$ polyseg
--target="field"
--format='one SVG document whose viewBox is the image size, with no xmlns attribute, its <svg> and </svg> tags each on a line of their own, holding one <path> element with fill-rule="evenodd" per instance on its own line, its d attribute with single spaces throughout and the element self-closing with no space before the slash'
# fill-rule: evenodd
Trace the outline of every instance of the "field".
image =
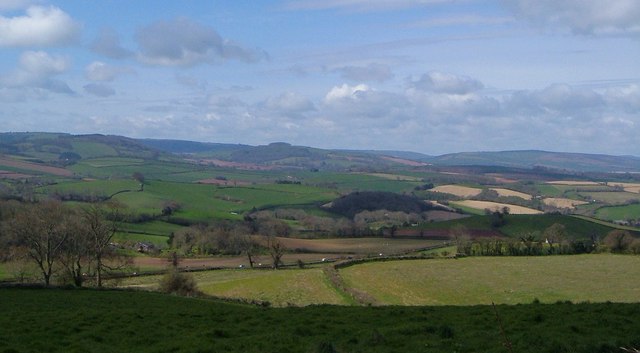
<svg viewBox="0 0 640 353">
<path fill-rule="evenodd" d="M 452 194 L 463 198 L 476 196 L 483 191 L 481 189 L 463 186 L 457 185 L 441 185 L 431 189 L 431 191 Z"/>
<path fill-rule="evenodd" d="M 544 204 L 558 208 L 574 208 L 577 206 L 581 205 L 588 204 L 588 202 L 570 199 L 564 198 L 544 198 L 543 201 Z"/>
<path fill-rule="evenodd" d="M 384 254 L 395 254 L 438 245 L 441 245 L 441 241 L 428 240 L 422 239 L 400 239 L 378 238 L 355 238 L 321 239 L 306 239 L 284 238 L 277 238 L 289 249 L 301 252 L 332 253 L 345 254 L 354 254 L 367 255 L 383 253 Z"/>
<path fill-rule="evenodd" d="M 497 210 L 499 211 L 506 207 L 509 209 L 509 213 L 514 214 L 538 214 L 542 213 L 541 211 L 521 206 L 487 201 L 468 200 L 464 200 L 460 201 L 451 202 L 451 204 L 459 205 L 475 209 L 480 210 L 488 209 L 493 211 Z"/>
<path fill-rule="evenodd" d="M 615 182 L 611 182 L 607 184 L 609 185 L 616 186 L 622 186 L 625 191 L 635 193 L 640 193 L 640 183 L 627 183 Z"/>
<path fill-rule="evenodd" d="M 0 349 L 4 352 L 223 352 L 354 352 L 484 352 L 488 353 L 505 352 L 505 335 L 515 352 L 525 353 L 532 352 L 619 352 L 619 347 L 640 347 L 640 304 L 536 304 L 505 306 L 438 307 L 365 307 L 313 306 L 301 308 L 263 308 L 204 299 L 183 298 L 153 293 L 123 291 L 47 290 L 0 288 Z M 496 317 L 497 311 L 504 330 L 503 335 Z"/>
<path fill-rule="evenodd" d="M 496 303 L 509 304 L 528 303 L 535 299 L 548 303 L 569 300 L 573 302 L 606 302 L 637 302 L 640 289 L 640 258 L 635 256 L 609 255 L 576 255 L 572 256 L 531 257 L 483 257 L 452 260 L 448 259 L 420 260 L 370 263 L 344 268 L 341 273 L 347 285 L 372 295 L 377 303 L 389 305 L 471 305 Z"/>
<path fill-rule="evenodd" d="M 616 220 L 621 220 L 636 219 L 640 218 L 640 204 L 630 204 L 632 205 L 618 206 L 605 207 L 599 208 L 596 212 L 596 216 L 601 219 L 613 221 Z"/>
<path fill-rule="evenodd" d="M 198 284 L 198 288 L 206 294 L 218 297 L 262 301 L 267 301 L 276 306 L 284 306 L 291 305 L 302 306 L 316 304 L 338 304 L 345 305 L 350 304 L 349 298 L 342 295 L 332 287 L 321 268 L 310 268 L 310 269 L 258 270 L 221 270 L 198 272 L 192 273 Z M 120 286 L 150 289 L 157 289 L 161 276 L 144 276 L 131 278 L 123 282 Z"/>
<path fill-rule="evenodd" d="M 489 189 L 493 190 L 497 192 L 499 196 L 506 197 L 511 197 L 509 196 L 518 197 L 527 200 L 531 200 L 532 196 L 528 194 L 525 193 L 512 190 L 503 188 L 491 188 Z"/>
</svg>

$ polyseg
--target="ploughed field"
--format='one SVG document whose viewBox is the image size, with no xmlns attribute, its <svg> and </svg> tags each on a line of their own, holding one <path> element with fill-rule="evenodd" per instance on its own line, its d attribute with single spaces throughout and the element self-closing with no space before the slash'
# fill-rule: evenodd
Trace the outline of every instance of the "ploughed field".
<svg viewBox="0 0 640 353">
<path fill-rule="evenodd" d="M 511 345 L 513 352 L 620 352 L 620 347 L 640 347 L 640 304 L 577 304 L 565 303 L 500 306 L 375 307 L 312 306 L 306 307 L 268 308 L 201 299 L 185 298 L 150 292 L 0 288 L 0 351 L 13 352 L 289 352 L 506 352 L 505 344 Z"/>
</svg>

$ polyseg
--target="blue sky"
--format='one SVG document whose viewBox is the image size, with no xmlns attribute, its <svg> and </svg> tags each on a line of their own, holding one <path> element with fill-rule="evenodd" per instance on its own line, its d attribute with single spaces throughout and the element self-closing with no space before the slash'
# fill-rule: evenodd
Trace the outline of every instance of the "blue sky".
<svg viewBox="0 0 640 353">
<path fill-rule="evenodd" d="M 42 131 L 113 134 L 132 137 L 165 138 L 258 145 L 279 141 L 324 148 L 407 150 L 431 154 L 522 149 L 640 155 L 640 0 L 424 0 L 136 1 L 112 0 L 90 1 L 0 0 L 0 131 Z"/>
</svg>

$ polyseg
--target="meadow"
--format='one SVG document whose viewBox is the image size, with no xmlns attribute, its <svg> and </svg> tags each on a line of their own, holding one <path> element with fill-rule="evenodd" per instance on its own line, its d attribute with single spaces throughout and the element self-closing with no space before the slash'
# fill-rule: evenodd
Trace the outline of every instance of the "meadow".
<svg viewBox="0 0 640 353">
<path fill-rule="evenodd" d="M 0 350 L 4 352 L 223 352 L 424 352 L 506 352 L 505 344 L 510 345 L 513 352 L 620 352 L 619 347 L 640 347 L 640 304 L 575 304 L 565 303 L 504 306 L 378 307 L 310 306 L 306 307 L 268 308 L 222 302 L 218 300 L 186 298 L 155 293 L 128 291 L 114 291 L 0 288 Z"/>
<path fill-rule="evenodd" d="M 373 296 L 377 303 L 388 305 L 472 305 L 496 303 L 505 304 L 517 304 L 528 303 L 536 299 L 544 303 L 552 303 L 558 301 L 587 302 L 637 302 L 640 289 L 640 258 L 635 256 L 599 254 L 587 255 L 532 257 L 476 257 L 472 258 L 419 260 L 368 263 L 345 268 L 340 271 L 346 285 Z"/>
</svg>

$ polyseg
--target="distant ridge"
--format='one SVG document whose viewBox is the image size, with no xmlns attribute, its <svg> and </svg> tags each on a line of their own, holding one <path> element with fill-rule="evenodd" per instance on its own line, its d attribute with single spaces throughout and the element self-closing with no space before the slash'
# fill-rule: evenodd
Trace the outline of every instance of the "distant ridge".
<svg viewBox="0 0 640 353">
<path fill-rule="evenodd" d="M 432 156 L 409 151 L 325 149 L 293 145 L 283 142 L 276 142 L 266 145 L 254 146 L 242 144 L 215 143 L 168 139 L 135 139 L 121 136 L 93 134 L 77 135 L 62 133 L 18 132 L 14 133 L 0 133 L 0 155 L 17 156 L 24 160 L 58 166 L 67 164 L 80 159 L 115 156 L 147 159 L 180 160 L 196 160 L 214 164 L 220 161 L 271 168 L 303 168 L 307 169 L 372 171 L 388 168 L 400 167 L 420 168 L 428 165 L 449 167 L 454 166 L 504 167 L 525 169 L 545 168 L 557 171 L 608 173 L 640 173 L 640 157 L 533 150 L 485 152 L 466 152 Z"/>
<path fill-rule="evenodd" d="M 530 168 L 541 167 L 562 170 L 585 172 L 640 172 L 640 158 L 633 156 L 616 156 L 600 154 L 571 153 L 567 152 L 554 152 L 534 150 L 518 151 L 480 152 L 466 152 L 449 154 L 423 159 L 433 164 L 451 166 L 457 165 L 472 166 L 498 166 L 522 168 Z"/>
</svg>

